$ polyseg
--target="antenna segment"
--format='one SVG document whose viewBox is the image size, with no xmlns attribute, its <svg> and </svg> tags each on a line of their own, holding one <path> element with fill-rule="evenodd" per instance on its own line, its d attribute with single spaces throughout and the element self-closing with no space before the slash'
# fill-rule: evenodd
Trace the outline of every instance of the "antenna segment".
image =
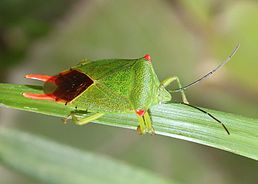
<svg viewBox="0 0 258 184">
<path fill-rule="evenodd" d="M 238 44 L 232 52 L 225 61 L 220 64 L 215 68 L 208 73 L 198 79 L 191 83 L 187 85 L 177 89 L 170 91 L 173 92 L 179 92 L 188 88 L 198 83 L 204 79 L 210 76 L 211 75 L 226 64 L 234 55 L 236 53 L 240 46 L 240 44 Z"/>
</svg>

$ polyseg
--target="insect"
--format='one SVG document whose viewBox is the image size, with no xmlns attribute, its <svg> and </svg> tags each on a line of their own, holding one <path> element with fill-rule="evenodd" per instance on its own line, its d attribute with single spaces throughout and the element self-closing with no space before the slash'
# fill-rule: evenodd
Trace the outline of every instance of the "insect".
<svg viewBox="0 0 258 184">
<path fill-rule="evenodd" d="M 83 111 L 86 113 L 91 113 L 89 117 L 78 119 L 72 111 L 70 115 L 75 123 L 81 125 L 94 121 L 107 113 L 135 113 L 138 118 L 139 124 L 136 130 L 141 134 L 149 133 L 153 134 L 154 130 L 149 112 L 150 107 L 158 104 L 172 101 L 171 93 L 174 92 L 180 92 L 183 100 L 182 104 L 190 106 L 207 114 L 217 122 L 221 124 L 229 135 L 229 132 L 223 123 L 209 113 L 197 107 L 190 105 L 187 100 L 184 90 L 189 87 L 199 82 L 213 73 L 229 61 L 239 47 L 239 44 L 227 59 L 214 69 L 202 77 L 186 86 L 182 87 L 179 78 L 176 76 L 168 78 L 160 82 L 153 68 L 151 58 L 149 54 L 137 59 L 108 59 L 93 61 L 84 61 L 75 66 L 58 74 L 53 76 L 34 74 L 29 74 L 25 76 L 26 78 L 39 80 L 44 82 L 44 94 L 34 94 L 29 92 L 23 93 L 23 97 L 39 100 L 51 100 L 74 107 L 74 111 Z M 173 91 L 170 91 L 165 88 L 174 82 L 177 82 L 179 88 Z"/>
</svg>

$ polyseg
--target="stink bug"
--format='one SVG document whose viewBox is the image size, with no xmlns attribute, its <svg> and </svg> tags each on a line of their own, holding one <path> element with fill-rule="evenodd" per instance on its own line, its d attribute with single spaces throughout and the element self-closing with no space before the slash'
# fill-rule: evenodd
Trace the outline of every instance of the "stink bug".
<svg viewBox="0 0 258 184">
<path fill-rule="evenodd" d="M 177 76 L 171 77 L 160 82 L 155 72 L 151 62 L 151 57 L 147 53 L 144 57 L 137 59 L 109 59 L 93 61 L 86 61 L 82 62 L 68 70 L 62 72 L 56 75 L 52 76 L 33 74 L 29 74 L 25 76 L 26 78 L 40 80 L 44 82 L 44 94 L 23 93 L 23 96 L 27 98 L 41 100 L 51 100 L 74 107 L 74 111 L 85 111 L 85 113 L 92 113 L 92 115 L 86 118 L 78 119 L 75 116 L 73 112 L 71 112 L 71 116 L 75 123 L 82 125 L 93 121 L 107 113 L 134 113 L 138 116 L 139 124 L 137 131 L 141 134 L 150 133 L 154 134 L 151 118 L 148 112 L 151 106 L 161 103 L 171 102 L 171 92 L 181 92 L 183 102 L 181 103 L 197 109 L 207 114 L 216 121 L 222 124 L 225 130 L 229 133 L 225 126 L 220 121 L 210 114 L 199 108 L 188 104 L 184 91 L 188 87 L 200 81 L 210 75 L 230 60 L 238 48 L 238 45 L 229 58 L 213 70 L 201 78 L 186 86 L 183 88 Z M 177 90 L 171 91 L 166 90 L 166 87 L 176 80 L 179 87 Z"/>
</svg>

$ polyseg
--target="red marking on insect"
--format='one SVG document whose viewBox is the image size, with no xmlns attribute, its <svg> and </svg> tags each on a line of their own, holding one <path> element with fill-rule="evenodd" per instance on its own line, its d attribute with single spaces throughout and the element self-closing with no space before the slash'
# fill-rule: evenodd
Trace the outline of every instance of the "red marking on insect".
<svg viewBox="0 0 258 184">
<path fill-rule="evenodd" d="M 27 92 L 22 94 L 24 95 L 23 96 L 27 98 L 34 99 L 49 100 L 55 100 L 55 96 L 51 94 L 35 94 Z"/>
<path fill-rule="evenodd" d="M 23 93 L 23 96 L 27 98 L 33 99 L 48 100 L 53 100 L 55 101 L 67 103 L 71 101 L 79 95 L 84 91 L 92 84 L 93 84 L 93 80 L 91 79 L 86 75 L 76 70 L 68 70 L 57 74 L 59 75 L 52 76 L 33 74 L 29 74 L 24 77 L 38 80 L 46 82 L 44 84 L 43 90 L 44 88 L 44 94 Z"/>
<path fill-rule="evenodd" d="M 137 115 L 142 116 L 144 116 L 145 112 L 145 110 L 141 109 L 137 110 L 136 111 Z"/>
<path fill-rule="evenodd" d="M 151 61 L 151 56 L 148 54 L 147 53 L 144 57 L 145 60 L 150 61 Z"/>
<path fill-rule="evenodd" d="M 55 100 L 56 98 L 54 95 L 50 94 L 35 94 L 27 92 L 22 94 L 24 95 L 23 96 L 27 98 L 34 99 L 49 100 Z"/>
<path fill-rule="evenodd" d="M 55 76 L 42 75 L 36 74 L 29 74 L 25 75 L 25 78 L 39 80 L 44 82 L 48 82 L 46 81 L 50 82 L 55 83 L 55 80 L 58 78 Z"/>
</svg>

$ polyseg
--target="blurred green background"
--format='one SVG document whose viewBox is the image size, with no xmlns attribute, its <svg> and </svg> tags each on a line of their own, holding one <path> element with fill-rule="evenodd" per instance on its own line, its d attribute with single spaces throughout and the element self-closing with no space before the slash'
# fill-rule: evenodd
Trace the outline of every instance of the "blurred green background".
<svg viewBox="0 0 258 184">
<path fill-rule="evenodd" d="M 92 59 L 109 58 L 137 58 L 149 53 L 152 57 L 154 66 L 161 80 L 169 76 L 177 75 L 183 84 L 187 84 L 207 72 L 219 63 L 227 58 L 237 44 L 241 44 L 239 51 L 225 67 L 210 78 L 187 90 L 186 93 L 191 104 L 257 118 L 258 112 L 258 1 L 251 0 L 197 0 L 193 1 L 185 0 L 90 0 L 53 0 L 48 2 L 41 0 L 0 0 L 0 74 L 1 82 L 28 84 L 40 84 L 22 78 L 27 73 L 55 74 L 74 65 L 84 58 Z M 199 184 L 227 183 L 231 184 L 258 183 L 258 165 L 256 161 L 212 148 L 176 139 L 159 136 L 138 136 L 135 131 L 92 124 L 86 126 L 64 125 L 60 119 L 32 113 L 6 109 L 1 109 L 0 125 L 12 127 L 48 137 L 58 142 L 92 152 L 99 153 L 154 172 L 166 178 L 170 178 L 178 183 Z M 36 181 L 4 167 L 0 165 L 0 183 L 37 183 Z"/>
</svg>

